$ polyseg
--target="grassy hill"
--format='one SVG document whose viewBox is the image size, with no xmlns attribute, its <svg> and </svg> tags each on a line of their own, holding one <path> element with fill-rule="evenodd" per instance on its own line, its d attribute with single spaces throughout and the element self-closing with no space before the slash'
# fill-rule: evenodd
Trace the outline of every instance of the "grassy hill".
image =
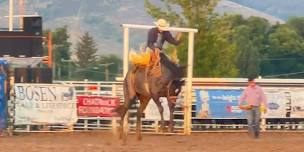
<svg viewBox="0 0 304 152">
<path fill-rule="evenodd" d="M 263 12 L 277 17 L 283 19 L 288 19 L 288 17 L 293 16 L 304 16 L 304 0 L 230 0 L 232 1 L 258 10 Z"/>
<path fill-rule="evenodd" d="M 43 17 L 44 21 L 44 29 L 60 27 L 67 25 L 71 36 L 71 41 L 74 45 L 78 40 L 78 38 L 83 32 L 88 31 L 94 38 L 98 44 L 99 54 L 116 53 L 114 54 L 122 55 L 122 30 L 120 25 L 124 23 L 143 24 L 152 24 L 153 20 L 145 11 L 143 0 L 26 0 L 26 14 L 33 14 L 37 13 Z M 232 0 L 232 1 L 270 14 L 280 18 L 285 19 L 289 16 L 294 15 L 304 15 L 303 11 L 304 5 L 303 0 L 294 0 L 290 1 L 280 0 Z M 146 38 L 146 32 L 141 30 L 131 30 L 130 33 L 131 37 L 130 38 L 131 47 L 136 48 L 142 43 L 144 43 Z M 7 18 L 1 17 L 8 14 L 7 10 L 8 8 L 8 0 L 0 0 L 0 19 L 1 27 L 7 27 Z M 163 4 L 158 0 L 150 0 L 156 4 Z M 18 14 L 18 9 L 16 6 L 15 11 L 15 14 Z M 15 0 L 16 5 L 18 1 Z"/>
</svg>

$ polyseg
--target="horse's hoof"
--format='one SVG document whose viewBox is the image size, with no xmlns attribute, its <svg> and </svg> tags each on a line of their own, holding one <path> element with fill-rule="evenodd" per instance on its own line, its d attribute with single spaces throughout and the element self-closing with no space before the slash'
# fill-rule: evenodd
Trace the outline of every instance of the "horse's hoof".
<svg viewBox="0 0 304 152">
<path fill-rule="evenodd" d="M 161 126 L 160 131 L 160 133 L 165 133 L 165 128 L 164 127 L 162 128 Z"/>
<path fill-rule="evenodd" d="M 127 145 L 127 141 L 128 140 L 124 139 L 122 141 L 122 146 L 123 146 Z"/>
<path fill-rule="evenodd" d="M 122 140 L 123 138 L 123 134 L 119 134 L 119 140 Z"/>
</svg>

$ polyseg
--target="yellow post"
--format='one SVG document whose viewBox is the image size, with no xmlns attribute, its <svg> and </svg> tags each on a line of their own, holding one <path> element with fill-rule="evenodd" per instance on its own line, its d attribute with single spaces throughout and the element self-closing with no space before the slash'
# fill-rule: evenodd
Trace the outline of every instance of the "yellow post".
<svg viewBox="0 0 304 152">
<path fill-rule="evenodd" d="M 14 6 L 14 1 L 13 0 L 9 0 L 9 20 L 8 18 L 9 26 L 9 31 L 13 31 L 13 19 L 14 8 L 13 4 Z"/>
<path fill-rule="evenodd" d="M 184 104 L 184 134 L 186 135 L 190 135 L 191 133 L 191 126 L 192 108 L 192 85 L 193 67 L 193 63 L 194 45 L 194 32 L 189 32 L 188 39 L 188 58 L 187 73 L 186 92 L 186 96 Z"/>
<path fill-rule="evenodd" d="M 128 27 L 124 27 L 123 29 L 124 35 L 124 39 L 123 43 L 124 47 L 124 52 L 123 56 L 124 54 L 123 63 L 123 77 L 127 74 L 128 68 L 128 64 L 129 58 L 128 60 L 129 52 L 129 29 Z"/>
</svg>

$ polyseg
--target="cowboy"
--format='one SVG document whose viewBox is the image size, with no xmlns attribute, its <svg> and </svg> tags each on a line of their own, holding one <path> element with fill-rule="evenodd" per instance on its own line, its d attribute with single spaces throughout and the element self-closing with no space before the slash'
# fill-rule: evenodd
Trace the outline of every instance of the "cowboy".
<svg viewBox="0 0 304 152">
<path fill-rule="evenodd" d="M 156 26 L 148 31 L 147 46 L 149 48 L 152 50 L 151 57 L 151 64 L 154 65 L 158 63 L 159 59 L 159 53 L 163 52 L 162 51 L 162 48 L 165 41 L 170 42 L 168 43 L 176 45 L 180 44 L 180 39 L 182 35 L 182 33 L 178 33 L 175 40 L 169 30 L 169 23 L 164 19 L 158 19 L 156 23 L 155 21 L 154 23 Z"/>
<path fill-rule="evenodd" d="M 246 101 L 249 106 L 249 108 L 247 109 L 245 109 L 247 114 L 248 130 L 250 135 L 254 138 L 259 138 L 260 130 L 260 110 L 262 105 L 265 107 L 264 112 L 265 114 L 267 111 L 267 100 L 265 95 L 262 89 L 259 85 L 257 85 L 254 79 L 254 77 L 250 77 L 249 79 L 248 77 L 248 85 L 246 89 L 244 90 L 242 95 L 239 100 L 239 104 L 241 109 L 242 109 L 242 103 Z"/>
</svg>

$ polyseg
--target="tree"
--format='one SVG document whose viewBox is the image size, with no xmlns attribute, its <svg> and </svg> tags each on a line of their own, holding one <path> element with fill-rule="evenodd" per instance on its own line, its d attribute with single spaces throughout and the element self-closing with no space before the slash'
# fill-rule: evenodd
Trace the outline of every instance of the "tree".
<svg viewBox="0 0 304 152">
<path fill-rule="evenodd" d="M 103 69 L 104 75 L 102 78 L 102 80 L 107 80 L 106 76 L 107 78 L 108 76 L 108 80 L 116 80 L 114 79 L 118 76 L 122 76 L 119 74 L 123 73 L 121 72 L 122 66 L 122 59 L 117 56 L 113 54 L 108 54 L 110 55 L 104 55 L 100 56 L 99 61 L 98 61 L 100 69 Z"/>
<path fill-rule="evenodd" d="M 271 33 L 269 34 L 268 39 L 268 50 L 266 54 L 264 55 L 268 58 L 267 59 L 262 65 L 262 69 L 263 75 L 274 75 L 291 73 L 304 71 L 304 64 L 303 60 L 304 54 L 304 39 L 293 29 L 289 27 L 291 26 L 285 25 L 278 25 L 280 26 L 275 26 Z"/>
<path fill-rule="evenodd" d="M 76 63 L 80 66 L 78 67 L 85 68 L 96 64 L 97 60 L 97 56 L 96 53 L 98 49 L 96 48 L 96 44 L 93 38 L 93 37 L 90 36 L 88 32 L 86 32 L 82 37 L 81 35 L 80 40 L 76 45 L 76 51 L 77 61 Z"/>
<path fill-rule="evenodd" d="M 70 60 L 70 48 L 71 44 L 69 41 L 70 36 L 69 35 L 67 30 L 67 26 L 63 26 L 65 27 L 60 27 L 55 29 L 53 32 L 49 30 L 44 31 L 44 35 L 47 35 L 48 32 L 52 32 L 53 53 L 53 57 L 54 67 L 52 67 L 56 69 L 54 71 L 55 73 L 55 78 L 53 79 L 63 79 L 67 78 L 68 72 L 68 66 L 66 66 L 66 63 L 62 63 L 62 59 L 66 60 Z"/>
<path fill-rule="evenodd" d="M 217 77 L 237 77 L 239 72 L 236 66 L 236 62 L 235 57 L 237 53 L 236 45 L 231 42 L 231 38 L 233 34 L 231 18 L 234 16 L 224 15 L 226 16 L 219 16 L 215 15 L 210 17 L 206 24 L 207 25 L 206 30 L 204 34 L 204 39 L 198 38 L 197 43 L 195 54 L 196 57 L 194 62 L 194 66 L 195 70 L 194 72 L 196 76 Z"/>
<path fill-rule="evenodd" d="M 240 25 L 236 25 L 234 28 L 234 32 L 233 41 L 236 45 L 238 50 L 237 60 L 237 64 L 240 71 L 240 75 L 239 76 L 243 77 L 256 76 L 260 75 L 260 63 L 264 53 L 265 55 L 265 43 L 267 40 L 267 34 L 270 29 L 270 25 L 267 20 L 257 17 L 250 17 L 249 19 L 242 21 Z"/>
<path fill-rule="evenodd" d="M 239 51 L 237 58 L 238 62 L 237 64 L 240 71 L 240 75 L 241 77 L 258 76 L 259 74 L 259 54 L 258 49 L 249 38 L 251 33 L 249 32 L 251 32 L 249 27 L 245 25 L 241 26 L 236 29 L 236 33 L 235 42 L 239 50 L 238 53 Z"/>
<path fill-rule="evenodd" d="M 304 23 L 304 17 L 293 17 L 289 19 L 287 23 L 288 26 L 292 29 L 296 31 L 298 35 L 300 35 L 303 39 L 304 37 L 304 25 L 303 27 Z"/>
<path fill-rule="evenodd" d="M 96 44 L 93 38 L 93 37 L 90 36 L 88 32 L 86 32 L 82 37 L 81 35 L 80 39 L 76 45 L 76 58 L 77 56 L 76 66 L 78 66 L 78 73 L 82 73 L 81 75 L 77 75 L 82 79 L 89 79 L 93 77 L 96 72 L 94 71 L 94 67 L 95 69 L 97 65 L 97 58 L 98 60 L 96 53 L 98 49 L 96 48 Z"/>
<path fill-rule="evenodd" d="M 157 18 L 163 18 L 169 21 L 173 25 L 197 28 L 200 31 L 196 34 L 195 41 L 194 72 L 194 76 L 221 77 L 219 76 L 228 77 L 236 77 L 238 74 L 238 70 L 235 65 L 235 61 L 234 57 L 236 54 L 236 50 L 235 46 L 231 43 L 230 39 L 232 35 L 231 22 L 228 16 L 221 17 L 213 13 L 213 10 L 219 0 L 187 0 L 189 1 L 181 0 L 164 0 L 165 8 L 158 7 L 152 4 L 149 0 L 145 0 L 145 6 L 148 12 L 152 17 Z M 187 41 L 183 41 L 178 48 L 178 56 L 181 60 L 181 64 L 186 64 L 187 58 Z"/>
</svg>

